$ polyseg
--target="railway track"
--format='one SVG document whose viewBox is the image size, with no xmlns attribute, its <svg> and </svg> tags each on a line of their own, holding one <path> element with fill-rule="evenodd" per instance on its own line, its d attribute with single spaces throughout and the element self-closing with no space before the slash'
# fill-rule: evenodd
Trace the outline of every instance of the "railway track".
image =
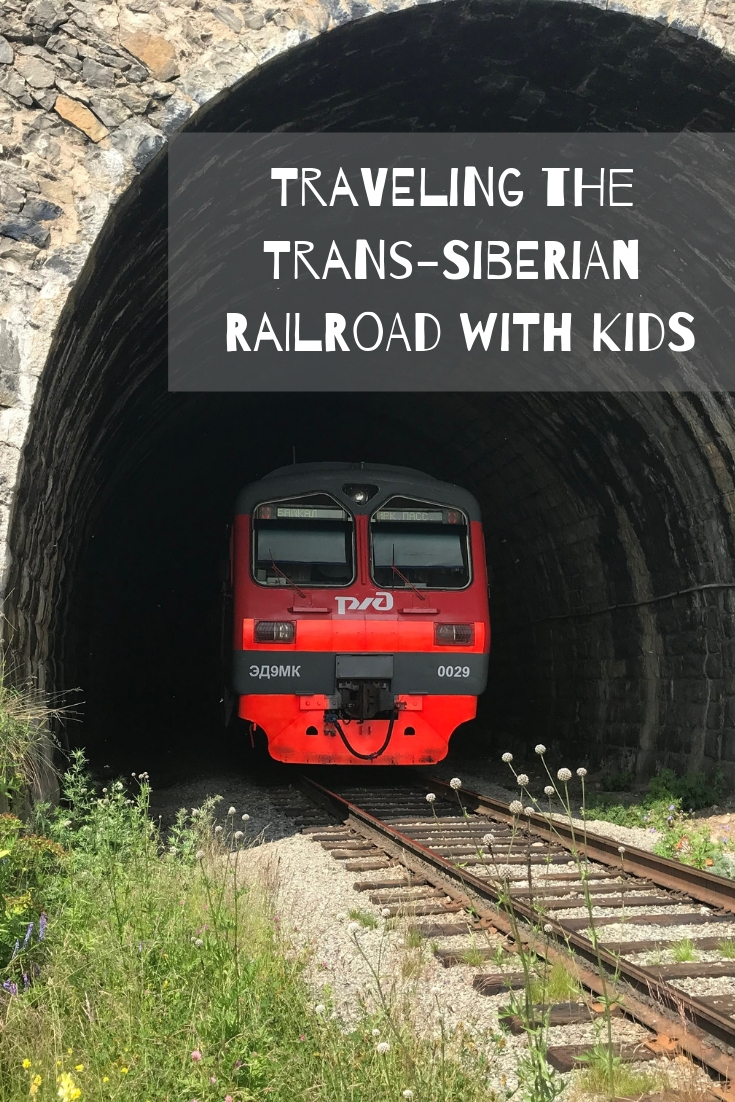
<svg viewBox="0 0 735 1102">
<path fill-rule="evenodd" d="M 339 826 L 305 825 L 302 829 L 362 878 L 354 884 L 389 916 L 412 916 L 417 931 L 427 937 L 451 937 L 482 930 L 496 930 L 512 953 L 516 934 L 538 957 L 561 962 L 588 994 L 584 1001 L 547 1006 L 551 1025 L 588 1021 L 601 1012 L 600 998 L 613 989 L 621 1013 L 650 1031 L 643 1049 L 619 1050 L 624 1060 L 681 1052 L 703 1066 L 719 1083 L 714 1093 L 730 1102 L 735 1101 L 735 962 L 717 950 L 735 939 L 735 883 L 628 846 L 597 835 L 576 836 L 570 825 L 535 814 L 513 817 L 508 804 L 471 791 L 455 792 L 446 782 L 412 775 L 410 782 L 386 787 L 333 783 L 331 788 L 307 775 L 300 782 L 305 795 L 336 817 Z M 476 974 L 473 983 L 479 995 L 498 994 L 523 985 L 523 973 L 493 965 L 497 950 L 473 948 L 473 964 L 485 958 L 493 969 Z M 547 1058 L 560 1070 L 570 1070 L 586 1046 L 551 1047 Z M 583 855 L 599 946 L 593 945 L 575 851 Z M 655 961 L 686 938 L 694 956 L 711 958 L 675 963 Z M 466 961 L 466 951 L 443 948 L 435 952 L 445 966 Z M 729 990 L 693 994 L 690 988 L 717 982 Z M 598 953 L 607 974 L 602 980 L 599 973 Z M 428 791 L 437 797 L 427 804 Z"/>
</svg>

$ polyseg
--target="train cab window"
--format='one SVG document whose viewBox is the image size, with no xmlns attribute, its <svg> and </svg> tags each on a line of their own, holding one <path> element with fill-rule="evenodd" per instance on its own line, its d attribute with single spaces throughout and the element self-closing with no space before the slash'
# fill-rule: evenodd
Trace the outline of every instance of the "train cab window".
<svg viewBox="0 0 735 1102">
<path fill-rule="evenodd" d="M 461 510 L 403 498 L 393 498 L 381 506 L 371 517 L 371 550 L 373 579 L 381 588 L 461 589 L 470 583 L 470 568 L 467 518 Z"/>
<path fill-rule="evenodd" d="M 300 498 L 263 503 L 255 508 L 253 522 L 253 574 L 257 583 L 267 586 L 346 586 L 354 579 L 353 518 L 329 495 L 309 495 Z"/>
</svg>

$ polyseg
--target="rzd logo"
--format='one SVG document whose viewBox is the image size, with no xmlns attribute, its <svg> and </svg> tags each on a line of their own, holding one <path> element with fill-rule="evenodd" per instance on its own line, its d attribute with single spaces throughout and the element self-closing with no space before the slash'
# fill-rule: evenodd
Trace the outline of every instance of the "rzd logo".
<svg viewBox="0 0 735 1102">
<path fill-rule="evenodd" d="M 393 597 L 391 593 L 378 591 L 375 596 L 365 598 L 360 602 L 357 597 L 351 596 L 337 596 L 336 598 L 338 615 L 344 615 L 347 610 L 353 611 L 358 610 L 362 611 L 366 610 L 372 606 L 376 611 L 387 611 L 393 609 Z"/>
</svg>

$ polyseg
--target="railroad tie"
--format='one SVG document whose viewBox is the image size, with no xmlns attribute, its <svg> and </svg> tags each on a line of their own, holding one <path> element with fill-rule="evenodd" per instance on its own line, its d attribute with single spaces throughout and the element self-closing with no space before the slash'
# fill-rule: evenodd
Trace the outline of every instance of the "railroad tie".
<svg viewBox="0 0 735 1102">
<path fill-rule="evenodd" d="M 592 1045 L 588 1044 L 556 1046 L 547 1048 L 546 1061 L 559 1072 L 568 1072 L 585 1064 L 584 1058 L 590 1051 Z M 660 1054 L 653 1051 L 643 1045 L 623 1044 L 613 1044 L 614 1056 L 625 1063 L 637 1063 L 656 1059 Z"/>
</svg>

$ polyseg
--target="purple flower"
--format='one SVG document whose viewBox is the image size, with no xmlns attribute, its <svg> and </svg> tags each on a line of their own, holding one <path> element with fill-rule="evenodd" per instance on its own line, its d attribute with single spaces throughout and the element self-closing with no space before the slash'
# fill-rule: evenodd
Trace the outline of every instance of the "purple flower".
<svg viewBox="0 0 735 1102">
<path fill-rule="evenodd" d="M 18 995 L 18 989 L 17 984 L 9 980 L 3 981 L 3 988 L 7 991 L 12 995 Z"/>
<path fill-rule="evenodd" d="M 34 962 L 33 967 L 34 975 L 39 977 L 40 973 L 40 968 L 38 964 Z"/>
<path fill-rule="evenodd" d="M 673 804 L 671 805 L 669 805 L 668 810 L 670 811 L 674 811 L 675 809 L 675 805 Z"/>
<path fill-rule="evenodd" d="M 23 972 L 22 976 L 24 987 L 27 991 L 30 987 L 30 980 L 27 974 Z"/>
<path fill-rule="evenodd" d="M 39 941 L 43 940 L 45 934 L 47 923 L 47 917 L 45 912 L 42 912 L 40 916 L 39 923 L 39 930 L 38 939 Z"/>
<path fill-rule="evenodd" d="M 20 945 L 20 940 L 16 939 L 13 951 L 11 956 L 11 960 L 15 958 L 19 951 Z"/>
<path fill-rule="evenodd" d="M 32 922 L 28 924 L 26 933 L 24 938 L 23 945 L 23 950 L 27 949 L 34 927 L 34 923 Z"/>
</svg>

